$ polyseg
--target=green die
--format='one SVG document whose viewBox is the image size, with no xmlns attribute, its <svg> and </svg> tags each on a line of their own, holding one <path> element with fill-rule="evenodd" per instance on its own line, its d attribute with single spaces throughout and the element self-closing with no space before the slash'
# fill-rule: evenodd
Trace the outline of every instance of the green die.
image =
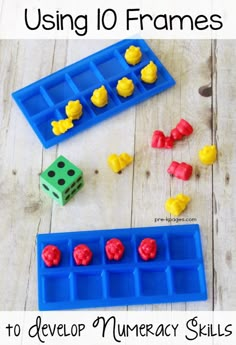
<svg viewBox="0 0 236 345">
<path fill-rule="evenodd" d="M 61 205 L 65 205 L 84 185 L 83 176 L 83 172 L 77 167 L 64 157 L 60 155 L 40 176 L 40 184 L 42 189 L 51 197 L 55 200 Z"/>
</svg>

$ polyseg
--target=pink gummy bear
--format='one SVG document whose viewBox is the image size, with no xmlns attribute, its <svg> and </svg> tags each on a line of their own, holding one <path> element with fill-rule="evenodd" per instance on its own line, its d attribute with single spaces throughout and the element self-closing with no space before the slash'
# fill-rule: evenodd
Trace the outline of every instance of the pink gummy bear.
<svg viewBox="0 0 236 345">
<path fill-rule="evenodd" d="M 44 262 L 46 266 L 50 267 L 54 266 L 58 266 L 60 262 L 61 256 L 61 252 L 58 248 L 57 246 L 53 245 L 48 245 L 43 249 L 42 254 L 42 259 Z"/>
<path fill-rule="evenodd" d="M 188 136 L 193 133 L 193 128 L 186 120 L 182 119 L 180 121 L 174 129 L 172 129 L 170 136 L 171 136 L 173 140 L 181 140 L 183 136 Z"/>
<path fill-rule="evenodd" d="M 123 244 L 119 239 L 113 238 L 106 242 L 106 244 L 105 248 L 106 254 L 109 260 L 114 260 L 119 261 L 123 256 L 125 248 Z"/>
<path fill-rule="evenodd" d="M 142 240 L 138 248 L 138 251 L 140 255 L 143 260 L 147 261 L 156 257 L 157 251 L 157 245 L 155 240 L 151 238 L 146 238 Z"/>
<path fill-rule="evenodd" d="M 93 254 L 92 253 L 92 252 L 88 246 L 83 244 L 80 244 L 74 248 L 73 255 L 75 261 L 77 265 L 81 265 L 86 266 L 89 264 L 92 259 Z"/>
<path fill-rule="evenodd" d="M 167 171 L 169 174 L 173 175 L 177 178 L 184 180 L 189 180 L 192 174 L 192 170 L 193 170 L 192 166 L 188 164 L 183 162 L 181 163 L 179 163 L 175 161 L 173 161 L 170 165 Z"/>
<path fill-rule="evenodd" d="M 174 141 L 173 140 L 171 137 L 166 137 L 162 131 L 157 130 L 153 132 L 152 141 L 151 146 L 154 148 L 165 148 L 169 149 L 173 148 Z"/>
</svg>

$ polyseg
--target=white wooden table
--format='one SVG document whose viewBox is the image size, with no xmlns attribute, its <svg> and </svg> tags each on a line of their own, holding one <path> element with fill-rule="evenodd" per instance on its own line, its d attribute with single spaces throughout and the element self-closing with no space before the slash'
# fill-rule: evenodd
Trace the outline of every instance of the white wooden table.
<svg viewBox="0 0 236 345">
<path fill-rule="evenodd" d="M 209 297 L 206 302 L 127 307 L 130 310 L 236 310 L 236 237 L 235 233 L 236 155 L 235 149 L 236 127 L 236 72 L 235 67 L 236 41 L 158 41 L 152 40 L 148 42 L 177 81 L 175 87 L 92 128 L 53 148 L 45 150 L 11 98 L 11 92 L 31 83 L 114 42 L 108 41 L 73 40 L 69 41 L 27 41 L 0 41 L 0 194 L 1 198 L 0 217 L 0 310 L 37 310 L 36 247 L 35 240 L 38 233 L 144 226 L 164 225 L 168 222 L 154 222 L 155 218 L 170 216 L 164 210 L 165 199 L 182 191 L 191 196 L 192 200 L 183 216 L 196 218 L 201 227 Z M 85 171 L 85 186 L 67 206 L 61 208 L 39 189 L 39 174 L 61 153 Z M 194 133 L 188 138 L 178 143 L 173 150 L 156 150 L 149 147 L 153 130 L 160 129 L 167 133 L 176 125 L 182 116 L 194 126 Z M 107 155 L 114 153 L 127 152 L 135 156 L 134 164 L 119 175 L 112 173 L 106 163 Z M 165 171 L 172 160 L 191 162 L 194 166 L 194 173 L 190 181 L 184 182 L 170 177 Z M 212 167 L 202 166 L 198 160 L 198 151 L 202 146 L 215 143 L 218 149 L 218 161 Z"/>
</svg>

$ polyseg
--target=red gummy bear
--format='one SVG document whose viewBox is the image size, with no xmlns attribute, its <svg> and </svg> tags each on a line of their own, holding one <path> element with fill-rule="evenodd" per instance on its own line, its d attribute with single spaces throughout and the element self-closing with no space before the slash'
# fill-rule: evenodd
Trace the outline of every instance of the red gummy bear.
<svg viewBox="0 0 236 345">
<path fill-rule="evenodd" d="M 177 178 L 184 180 L 189 180 L 190 176 L 191 178 L 193 168 L 192 167 L 192 166 L 188 164 L 183 162 L 181 163 L 179 163 L 175 161 L 173 161 L 170 165 L 167 171 L 169 174 L 173 175 Z"/>
<path fill-rule="evenodd" d="M 86 266 L 91 262 L 93 254 L 92 252 L 88 246 L 83 244 L 80 244 L 74 248 L 73 255 L 75 261 L 77 265 L 81 265 Z"/>
<path fill-rule="evenodd" d="M 178 140 L 182 139 L 183 136 L 188 136 L 193 132 L 193 128 L 186 120 L 182 119 L 181 119 L 179 123 L 177 124 L 176 128 L 174 128 L 171 132 L 170 136 L 171 136 L 173 140 Z"/>
<path fill-rule="evenodd" d="M 153 132 L 152 141 L 151 146 L 154 148 L 165 148 L 170 149 L 168 148 L 173 148 L 174 141 L 173 140 L 171 137 L 165 137 L 164 133 L 161 131 L 157 130 Z"/>
<path fill-rule="evenodd" d="M 60 262 L 61 256 L 61 252 L 58 248 L 57 246 L 53 245 L 48 245 L 43 249 L 42 254 L 42 259 L 44 262 L 46 266 L 50 267 L 54 266 L 58 266 Z"/>
<path fill-rule="evenodd" d="M 140 255 L 143 260 L 147 261 L 156 257 L 157 251 L 157 245 L 155 240 L 151 238 L 146 238 L 142 240 L 138 248 L 138 251 Z"/>
<path fill-rule="evenodd" d="M 105 248 L 106 254 L 109 260 L 115 260 L 119 261 L 122 257 L 124 253 L 125 248 L 123 244 L 119 239 L 113 238 L 106 242 L 106 244 Z"/>
</svg>

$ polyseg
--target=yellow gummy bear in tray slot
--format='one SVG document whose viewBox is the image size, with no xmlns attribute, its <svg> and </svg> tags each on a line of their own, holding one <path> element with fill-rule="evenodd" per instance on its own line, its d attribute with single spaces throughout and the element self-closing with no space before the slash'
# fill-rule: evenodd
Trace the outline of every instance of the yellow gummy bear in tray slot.
<svg viewBox="0 0 236 345">
<path fill-rule="evenodd" d="M 56 135 L 60 135 L 68 131 L 68 129 L 73 128 L 73 126 L 74 126 L 71 118 L 67 118 L 69 119 L 64 119 L 57 121 L 53 121 L 51 122 L 52 128 L 53 133 Z"/>
</svg>

